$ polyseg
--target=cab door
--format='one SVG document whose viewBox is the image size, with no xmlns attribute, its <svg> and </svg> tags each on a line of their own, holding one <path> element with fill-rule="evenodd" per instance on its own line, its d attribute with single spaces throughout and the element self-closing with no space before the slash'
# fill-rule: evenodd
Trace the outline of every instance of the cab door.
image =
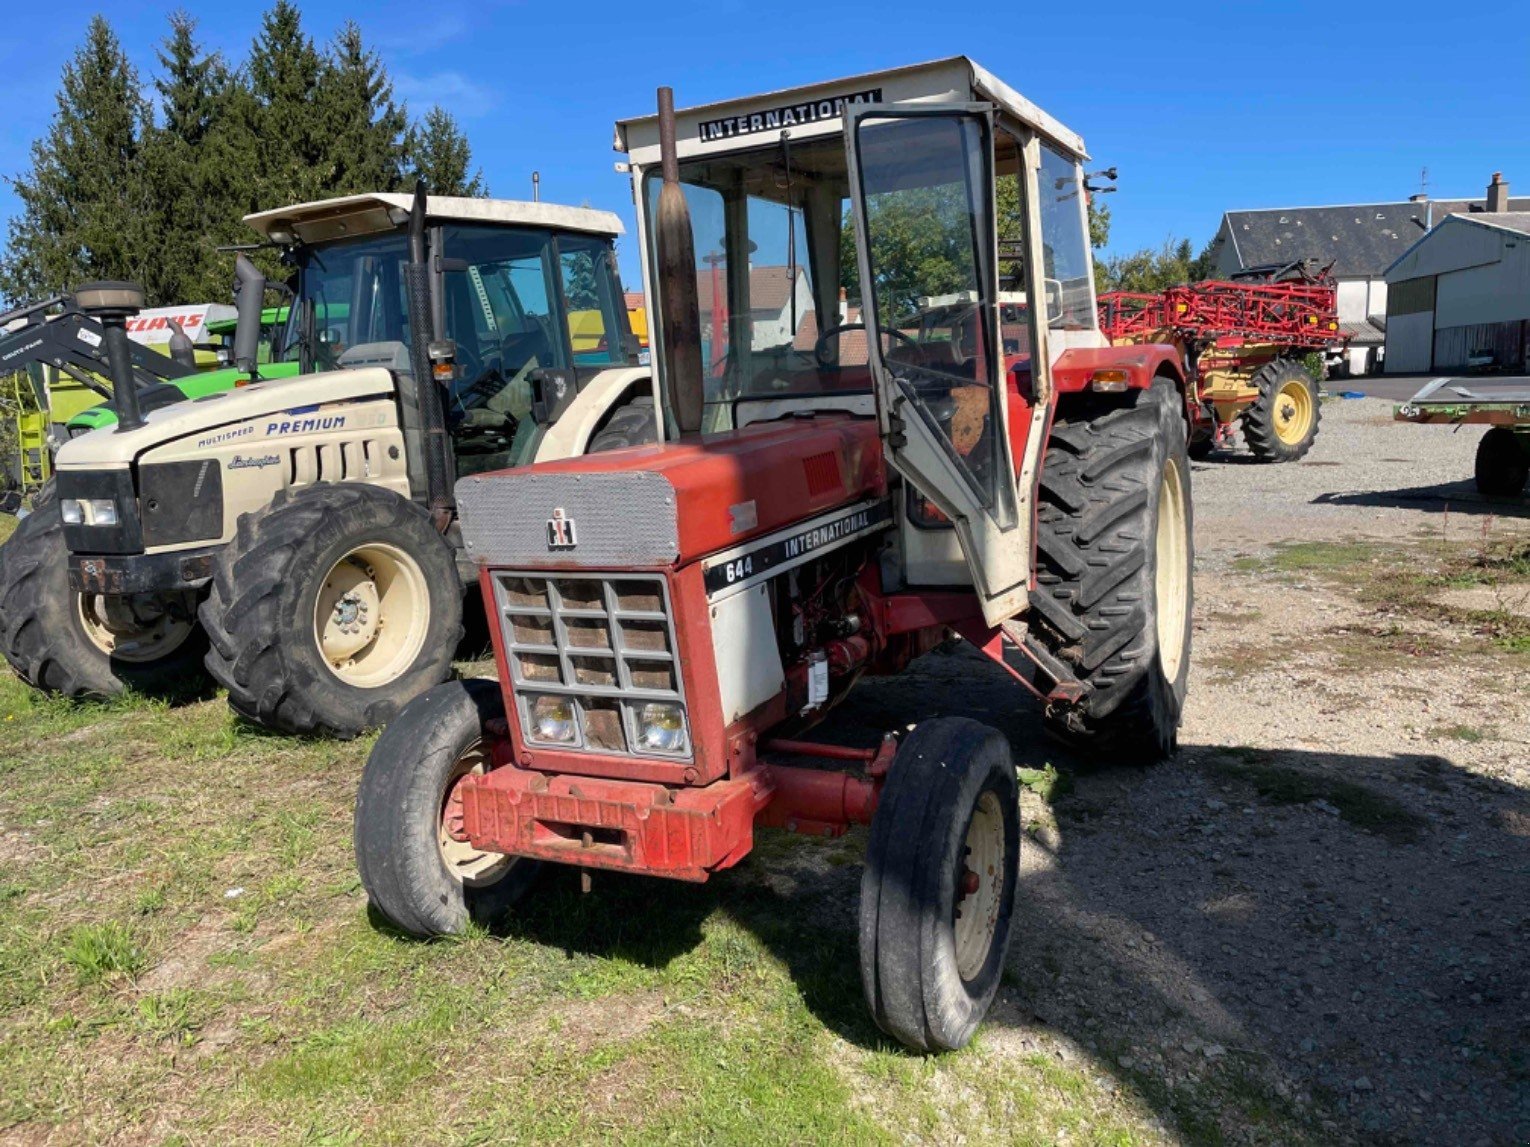
<svg viewBox="0 0 1530 1147">
<path fill-rule="evenodd" d="M 994 124 L 990 105 L 947 105 L 937 108 L 894 108 L 865 103 L 846 109 L 846 142 L 863 311 L 881 433 L 887 462 L 953 522 L 988 624 L 997 625 L 1025 609 L 1030 575 L 1030 532 L 1017 507 L 1016 472 L 1009 441 L 1002 344 L 999 339 L 997 246 L 995 229 Z"/>
</svg>

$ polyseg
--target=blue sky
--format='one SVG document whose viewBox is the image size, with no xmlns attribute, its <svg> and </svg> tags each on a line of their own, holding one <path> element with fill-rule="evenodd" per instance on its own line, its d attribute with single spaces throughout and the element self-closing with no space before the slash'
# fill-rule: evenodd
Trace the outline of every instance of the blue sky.
<svg viewBox="0 0 1530 1147">
<path fill-rule="evenodd" d="M 1131 250 L 1180 235 L 1204 244 L 1225 209 L 1402 199 L 1418 191 L 1424 167 L 1434 196 L 1480 196 L 1491 173 L 1501 169 L 1519 194 L 1530 194 L 1530 22 L 1429 5 L 1249 4 L 1171 6 L 1058 3 L 990 6 L 1003 17 L 981 27 L 955 7 L 887 0 L 871 4 L 612 3 L 392 2 L 377 0 L 358 18 L 416 115 L 437 101 L 459 116 L 495 195 L 529 199 L 531 170 L 540 170 L 544 198 L 616 210 L 633 225 L 627 180 L 613 172 L 612 122 L 653 109 L 655 86 L 670 83 L 683 106 L 965 51 L 1085 137 L 1098 167 L 1119 167 L 1110 253 Z M 29 142 L 46 129 L 61 66 L 83 39 L 88 7 L 15 5 L 0 41 L 0 176 L 25 170 Z M 159 0 L 102 5 L 133 59 L 147 76 L 172 5 Z M 257 29 L 261 5 L 190 4 L 205 41 L 238 60 Z M 301 4 L 309 33 L 325 41 L 357 7 L 333 0 Z M 16 208 L 10 187 L 0 185 L 0 216 Z M 638 279 L 624 243 L 626 279 Z"/>
</svg>

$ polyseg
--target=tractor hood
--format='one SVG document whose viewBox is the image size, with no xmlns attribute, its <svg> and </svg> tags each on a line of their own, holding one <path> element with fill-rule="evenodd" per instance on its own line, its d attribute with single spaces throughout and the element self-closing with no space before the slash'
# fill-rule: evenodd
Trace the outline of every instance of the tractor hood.
<svg viewBox="0 0 1530 1147">
<path fill-rule="evenodd" d="M 99 429 L 70 440 L 59 449 L 55 464 L 58 469 L 120 468 L 130 465 L 137 456 L 162 444 L 194 435 L 200 436 L 199 445 L 212 446 L 237 438 L 242 444 L 322 429 L 324 420 L 346 419 L 342 405 L 382 397 L 391 397 L 395 390 L 393 374 L 383 367 L 334 371 L 286 379 L 264 381 L 168 406 L 148 414 L 144 426 L 123 433 L 112 427 Z"/>
</svg>

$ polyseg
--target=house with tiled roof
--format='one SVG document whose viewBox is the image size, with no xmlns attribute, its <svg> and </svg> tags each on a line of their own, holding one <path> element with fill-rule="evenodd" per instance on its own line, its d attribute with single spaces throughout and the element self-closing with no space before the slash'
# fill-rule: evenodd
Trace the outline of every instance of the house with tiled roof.
<svg viewBox="0 0 1530 1147">
<path fill-rule="evenodd" d="M 1225 213 L 1212 244 L 1213 277 L 1224 278 L 1262 266 L 1281 266 L 1307 259 L 1328 267 L 1337 280 L 1339 320 L 1352 348 L 1350 363 L 1355 373 L 1365 373 L 1374 366 L 1385 339 L 1387 300 L 1386 270 L 1429 231 L 1451 215 L 1530 210 L 1530 198 L 1510 199 L 1508 184 L 1495 172 L 1483 199 L 1432 199 L 1420 195 L 1404 201 L 1324 206 L 1237 210 Z"/>
</svg>

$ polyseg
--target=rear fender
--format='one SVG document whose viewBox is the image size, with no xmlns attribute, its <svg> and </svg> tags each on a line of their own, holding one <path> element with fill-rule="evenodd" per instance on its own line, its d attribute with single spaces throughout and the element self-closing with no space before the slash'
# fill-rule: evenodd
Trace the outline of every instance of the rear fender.
<svg viewBox="0 0 1530 1147">
<path fill-rule="evenodd" d="M 1099 372 L 1125 372 L 1128 389 L 1148 389 L 1157 377 L 1167 377 L 1173 381 L 1181 396 L 1181 405 L 1188 427 L 1197 421 L 1196 405 L 1187 385 L 1185 368 L 1179 350 L 1170 344 L 1145 343 L 1096 348 L 1070 348 L 1062 353 L 1052 367 L 1053 386 L 1060 402 L 1071 395 L 1092 392 Z"/>
</svg>

